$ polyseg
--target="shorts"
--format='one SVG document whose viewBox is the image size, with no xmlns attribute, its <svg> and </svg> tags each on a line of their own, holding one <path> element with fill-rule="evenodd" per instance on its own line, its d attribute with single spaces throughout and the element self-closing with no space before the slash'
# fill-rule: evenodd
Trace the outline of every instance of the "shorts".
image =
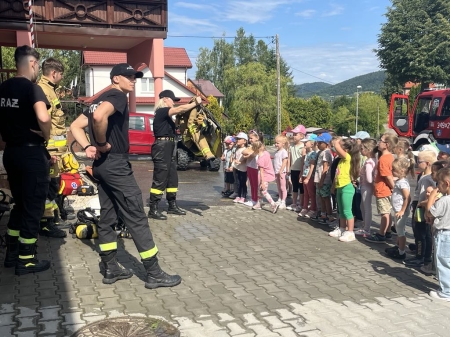
<svg viewBox="0 0 450 337">
<path fill-rule="evenodd" d="M 227 172 L 229 171 L 225 172 L 225 178 L 224 176 L 225 182 L 225 183 L 234 184 L 234 177 L 233 172 Z"/>
<path fill-rule="evenodd" d="M 321 189 L 320 187 L 319 189 L 319 183 L 316 183 L 316 195 L 320 196 L 321 197 L 329 197 L 331 194 L 331 184 L 323 184 Z"/>
<path fill-rule="evenodd" d="M 300 171 L 292 170 L 291 171 L 291 175 L 292 189 L 293 193 L 297 193 L 304 194 L 304 188 L 303 183 L 301 183 L 299 182 L 300 176 Z"/>
<path fill-rule="evenodd" d="M 392 207 L 391 202 L 391 197 L 389 196 L 387 197 L 382 197 L 380 198 L 376 197 L 376 204 L 378 212 L 378 213 L 383 215 L 386 214 L 390 214 L 391 212 Z"/>
</svg>

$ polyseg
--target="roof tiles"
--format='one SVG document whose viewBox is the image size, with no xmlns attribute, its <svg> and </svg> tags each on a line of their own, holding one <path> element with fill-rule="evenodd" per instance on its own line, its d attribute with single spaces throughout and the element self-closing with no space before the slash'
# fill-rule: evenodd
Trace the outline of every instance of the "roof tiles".
<svg viewBox="0 0 450 337">
<path fill-rule="evenodd" d="M 84 64 L 91 65 L 114 65 L 120 63 L 127 63 L 127 58 L 126 53 L 120 52 L 109 52 L 87 51 L 83 51 Z M 192 64 L 189 58 L 185 49 L 184 48 L 164 47 L 164 59 L 165 67 L 173 67 L 188 68 L 192 68 Z"/>
</svg>

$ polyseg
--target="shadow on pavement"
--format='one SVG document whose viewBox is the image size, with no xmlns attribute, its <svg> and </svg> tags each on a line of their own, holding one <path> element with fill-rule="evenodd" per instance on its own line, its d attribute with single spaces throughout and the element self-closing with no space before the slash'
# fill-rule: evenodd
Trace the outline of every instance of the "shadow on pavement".
<svg viewBox="0 0 450 337">
<path fill-rule="evenodd" d="M 422 277 L 420 272 L 414 269 L 406 267 L 399 263 L 399 267 L 393 267 L 386 263 L 381 261 L 369 260 L 368 262 L 371 264 L 374 271 L 381 275 L 386 275 L 394 278 L 406 285 L 414 288 L 422 292 L 426 293 L 436 288 L 436 284 L 428 281 Z"/>
</svg>

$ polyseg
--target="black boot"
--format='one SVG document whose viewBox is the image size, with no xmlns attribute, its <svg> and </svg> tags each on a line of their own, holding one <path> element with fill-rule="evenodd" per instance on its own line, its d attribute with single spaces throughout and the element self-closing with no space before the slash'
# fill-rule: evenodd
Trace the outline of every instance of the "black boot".
<svg viewBox="0 0 450 337">
<path fill-rule="evenodd" d="M 116 259 L 116 250 L 106 255 L 102 255 L 101 258 L 104 265 L 105 270 L 104 277 L 102 281 L 105 284 L 112 284 L 119 280 L 127 279 L 133 276 L 132 272 L 120 265 Z"/>
<path fill-rule="evenodd" d="M 22 275 L 30 273 L 42 272 L 50 268 L 50 262 L 46 260 L 39 261 L 36 257 L 36 247 L 37 249 L 36 243 L 31 244 L 27 244 L 19 242 L 18 244 L 19 248 L 19 254 L 17 262 L 15 268 L 15 275 Z"/>
<path fill-rule="evenodd" d="M 19 253 L 18 238 L 19 237 L 7 235 L 6 233 L 5 237 L 6 245 L 6 251 L 4 263 L 4 267 L 7 268 L 11 268 L 15 266 L 17 262 Z"/>
<path fill-rule="evenodd" d="M 166 220 L 167 218 L 167 216 L 161 213 L 158 207 L 158 205 L 159 201 L 152 201 L 154 202 L 150 202 L 150 209 L 148 213 L 148 218 L 151 218 L 159 220 Z"/>
<path fill-rule="evenodd" d="M 65 238 L 67 235 L 67 233 L 57 227 L 53 219 L 41 219 L 41 228 L 38 235 L 43 236 L 57 238 Z"/>
<path fill-rule="evenodd" d="M 182 215 L 186 215 L 186 212 L 178 207 L 176 203 L 176 200 L 170 200 L 172 201 L 168 201 L 169 206 L 168 209 L 167 213 L 170 214 Z"/>
<path fill-rule="evenodd" d="M 153 258 L 142 260 L 142 261 L 147 272 L 147 281 L 144 286 L 149 289 L 154 289 L 160 287 L 173 287 L 181 283 L 181 277 L 178 275 L 169 275 L 162 270 L 159 265 L 158 260 L 156 256 L 152 257 Z"/>
</svg>

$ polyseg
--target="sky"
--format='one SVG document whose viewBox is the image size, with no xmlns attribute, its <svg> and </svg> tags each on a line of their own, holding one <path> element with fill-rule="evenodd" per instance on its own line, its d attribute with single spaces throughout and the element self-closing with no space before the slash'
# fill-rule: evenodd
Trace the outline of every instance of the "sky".
<svg viewBox="0 0 450 337">
<path fill-rule="evenodd" d="M 292 70 L 295 84 L 318 82 L 322 81 L 333 84 L 361 75 L 380 70 L 379 63 L 373 50 L 377 45 L 377 41 L 381 26 L 386 20 L 384 15 L 391 4 L 390 0 L 218 0 L 169 0 L 169 12 L 168 37 L 165 41 L 165 46 L 185 48 L 193 64 L 193 68 L 187 72 L 190 78 L 195 78 L 195 61 L 201 47 L 212 48 L 214 41 L 213 37 L 227 36 L 234 37 L 238 28 L 243 27 L 246 33 L 263 40 L 270 46 L 275 47 L 273 36 L 279 34 L 280 53 Z"/>
</svg>

